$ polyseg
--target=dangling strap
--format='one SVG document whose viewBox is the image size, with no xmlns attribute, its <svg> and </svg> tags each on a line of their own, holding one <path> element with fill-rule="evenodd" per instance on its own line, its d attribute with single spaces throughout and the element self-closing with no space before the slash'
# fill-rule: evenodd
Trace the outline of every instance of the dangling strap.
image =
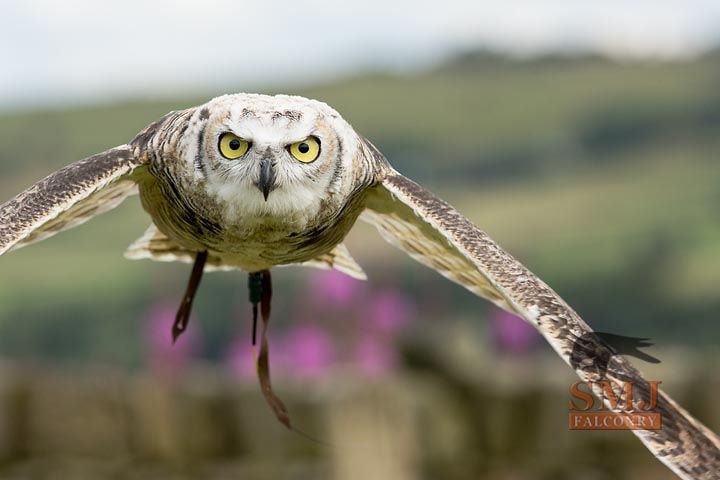
<svg viewBox="0 0 720 480">
<path fill-rule="evenodd" d="M 251 273 L 249 278 L 250 300 L 253 304 L 253 345 L 255 345 L 255 338 L 257 314 L 257 304 L 260 303 L 260 310 L 262 321 L 260 351 L 256 361 L 256 370 L 263 395 L 279 421 L 288 428 L 292 429 L 289 416 L 286 407 L 273 391 L 270 378 L 269 359 L 269 351 L 267 337 L 267 328 L 269 323 L 272 292 L 271 274 L 269 270 L 264 270 L 260 272 Z"/>
</svg>

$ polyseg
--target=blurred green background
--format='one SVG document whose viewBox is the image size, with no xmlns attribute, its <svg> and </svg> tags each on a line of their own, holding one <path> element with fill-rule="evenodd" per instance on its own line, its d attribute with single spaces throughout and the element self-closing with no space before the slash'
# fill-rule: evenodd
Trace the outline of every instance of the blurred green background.
<svg viewBox="0 0 720 480">
<path fill-rule="evenodd" d="M 388 247 L 371 227 L 359 224 L 346 243 L 369 277 L 367 286 L 331 274 L 292 267 L 276 269 L 270 359 L 277 358 L 276 385 L 298 426 L 330 447 L 285 431 L 273 419 L 252 376 L 246 278 L 241 272 L 207 274 L 196 299 L 192 329 L 185 345 L 169 349 L 169 319 L 185 287 L 190 266 L 125 260 L 121 253 L 149 225 L 136 197 L 103 217 L 0 259 L 0 477 L 5 478 L 578 478 L 673 478 L 629 432 L 569 432 L 565 415 L 573 374 L 538 337 L 477 298 Z M 653 339 L 649 352 L 663 360 L 658 366 L 634 362 L 716 432 L 720 427 L 720 410 L 712 397 L 720 392 L 718 308 L 720 304 L 720 54 L 715 50 L 694 58 L 674 61 L 615 61 L 596 55 L 549 55 L 522 60 L 476 50 L 455 56 L 423 70 L 402 73 L 370 72 L 298 88 L 290 84 L 276 90 L 321 99 L 335 108 L 360 132 L 374 142 L 396 168 L 449 201 L 561 294 L 595 330 Z M 158 101 L 119 102 L 92 106 L 0 112 L 0 194 L 6 200 L 43 176 L 75 160 L 122 143 L 167 111 L 200 104 L 222 90 Z M 390 324 L 372 321 L 386 315 Z"/>
</svg>

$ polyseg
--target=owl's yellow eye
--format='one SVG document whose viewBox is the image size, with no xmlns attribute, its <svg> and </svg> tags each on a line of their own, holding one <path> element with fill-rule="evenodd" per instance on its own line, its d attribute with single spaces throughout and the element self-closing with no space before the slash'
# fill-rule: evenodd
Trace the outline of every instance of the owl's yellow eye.
<svg viewBox="0 0 720 480">
<path fill-rule="evenodd" d="M 244 155 L 249 150 L 249 142 L 231 133 L 227 132 L 222 134 L 219 138 L 218 148 L 221 154 L 226 158 L 232 160 L 236 159 Z"/>
<path fill-rule="evenodd" d="M 319 139 L 313 136 L 311 136 L 302 141 L 289 145 L 288 149 L 291 155 L 296 159 L 304 163 L 310 163 L 317 159 L 320 153 L 320 143 Z"/>
</svg>

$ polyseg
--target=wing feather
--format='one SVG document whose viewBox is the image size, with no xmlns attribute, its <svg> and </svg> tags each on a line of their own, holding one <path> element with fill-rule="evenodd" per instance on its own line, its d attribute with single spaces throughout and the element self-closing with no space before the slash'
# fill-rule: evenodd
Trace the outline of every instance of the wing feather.
<svg viewBox="0 0 720 480">
<path fill-rule="evenodd" d="M 125 257 L 133 260 L 144 259 L 171 262 L 176 261 L 190 264 L 194 263 L 197 252 L 186 249 L 160 231 L 153 223 L 141 237 L 131 244 L 125 253 Z M 306 262 L 290 265 L 298 265 L 324 269 L 334 269 L 360 280 L 366 280 L 365 273 L 352 257 L 346 246 L 342 243 L 335 246 L 331 251 Z M 209 271 L 241 269 L 242 268 L 229 257 L 210 251 L 207 257 L 205 265 L 205 271 Z"/>
<path fill-rule="evenodd" d="M 555 292 L 451 206 L 409 179 L 391 170 L 382 162 L 381 182 L 368 192 L 366 210 L 361 218 L 375 225 L 384 238 L 416 259 L 471 291 L 520 316 L 537 328 L 561 357 L 572 366 L 583 381 L 609 380 L 619 391 L 623 389 L 620 382 L 633 381 L 644 399 L 650 396 L 650 386 L 639 371 L 594 333 L 586 323 Z M 720 439 L 663 393 L 659 391 L 656 411 L 662 414 L 662 429 L 633 431 L 654 455 L 683 479 L 718 478 L 720 470 Z"/>
<path fill-rule="evenodd" d="M 53 173 L 0 206 L 0 255 L 6 252 L 49 237 L 61 231 L 78 225 L 117 206 L 128 196 L 136 192 L 137 188 L 133 175 L 143 163 L 135 157 L 130 146 L 123 145 L 74 163 Z"/>
<path fill-rule="evenodd" d="M 312 260 L 304 262 L 299 265 L 323 269 L 334 269 L 343 273 L 353 278 L 360 280 L 367 280 L 367 276 L 361 267 L 357 263 L 351 255 L 345 244 L 341 243 L 333 248 L 330 252 L 319 256 Z"/>
</svg>

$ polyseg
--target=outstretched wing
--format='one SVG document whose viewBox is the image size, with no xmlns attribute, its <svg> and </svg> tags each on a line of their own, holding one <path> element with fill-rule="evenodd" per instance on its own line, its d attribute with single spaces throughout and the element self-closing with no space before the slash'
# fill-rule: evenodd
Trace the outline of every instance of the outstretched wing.
<svg viewBox="0 0 720 480">
<path fill-rule="evenodd" d="M 385 239 L 419 261 L 480 296 L 520 316 L 537 328 L 561 357 L 572 366 L 583 381 L 609 380 L 617 392 L 622 389 L 621 382 L 633 381 L 643 397 L 648 399 L 652 389 L 640 372 L 592 331 L 584 321 L 550 288 L 456 210 L 417 184 L 387 167 L 383 158 L 378 158 L 380 166 L 379 184 L 368 191 L 366 209 L 361 218 L 375 225 Z M 655 411 L 662 415 L 662 428 L 658 430 L 634 430 L 650 451 L 678 475 L 685 479 L 716 478 L 720 469 L 720 439 L 697 421 L 661 391 Z"/>
<path fill-rule="evenodd" d="M 53 173 L 7 202 L 0 206 L 0 255 L 8 251 L 49 237 L 61 231 L 78 225 L 101 213 L 116 207 L 128 196 L 136 192 L 135 175 L 140 173 L 142 162 L 135 157 L 130 146 L 123 145 L 74 163 Z"/>
</svg>

